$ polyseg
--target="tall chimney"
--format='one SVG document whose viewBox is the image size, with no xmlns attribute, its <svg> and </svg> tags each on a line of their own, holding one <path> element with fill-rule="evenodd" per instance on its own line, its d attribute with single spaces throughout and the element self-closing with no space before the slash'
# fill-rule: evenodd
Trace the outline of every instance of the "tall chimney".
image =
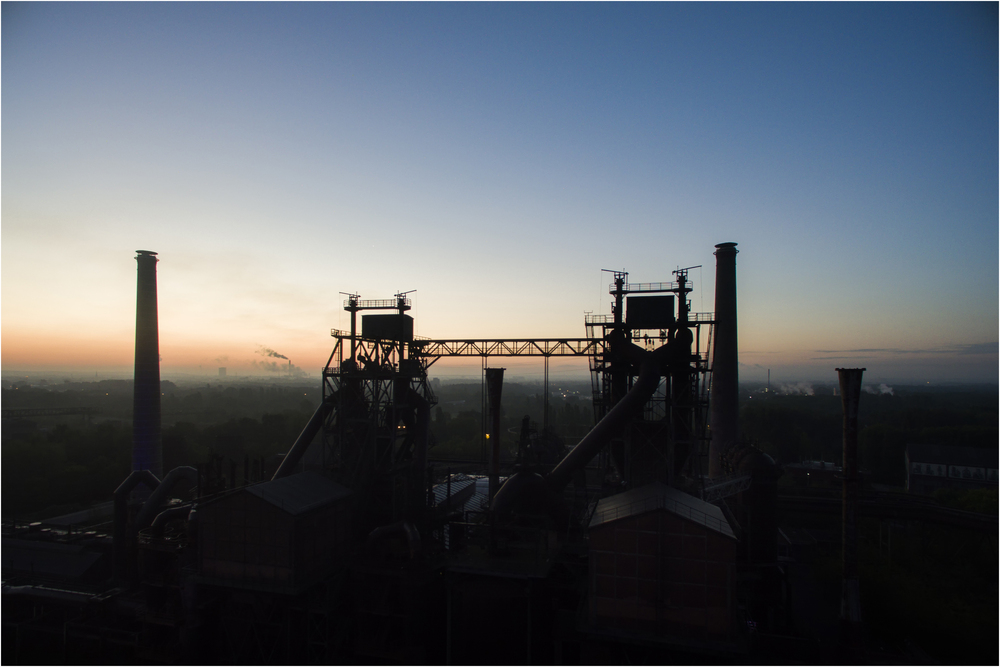
<svg viewBox="0 0 1000 667">
<path fill-rule="evenodd" d="M 721 455 L 736 443 L 739 437 L 738 414 L 738 339 L 737 330 L 736 243 L 729 242 L 716 245 L 717 264 L 715 302 L 715 337 L 712 373 L 710 425 L 712 433 L 709 456 L 709 477 L 714 478 L 722 476 Z"/>
<path fill-rule="evenodd" d="M 860 603 L 858 577 L 857 542 L 857 514 L 859 490 L 857 417 L 864 368 L 838 368 L 843 412 L 843 468 L 842 543 L 842 580 L 841 619 L 844 629 L 847 649 L 856 651 L 860 643 Z"/>
<path fill-rule="evenodd" d="M 156 252 L 138 250 L 136 258 L 138 266 L 137 284 L 133 426 L 133 470 L 149 470 L 158 478 L 162 476 L 161 421 L 161 399 L 159 364 L 156 269 Z"/>
</svg>

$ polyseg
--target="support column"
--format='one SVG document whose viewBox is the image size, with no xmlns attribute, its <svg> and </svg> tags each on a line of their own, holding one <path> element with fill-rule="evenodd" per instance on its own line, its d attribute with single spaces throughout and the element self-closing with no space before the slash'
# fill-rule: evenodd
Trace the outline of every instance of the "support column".
<svg viewBox="0 0 1000 667">
<path fill-rule="evenodd" d="M 499 487 L 500 451 L 500 410 L 504 368 L 485 368 L 490 420 L 487 436 L 490 451 L 489 468 L 489 497 L 491 502 Z"/>
</svg>

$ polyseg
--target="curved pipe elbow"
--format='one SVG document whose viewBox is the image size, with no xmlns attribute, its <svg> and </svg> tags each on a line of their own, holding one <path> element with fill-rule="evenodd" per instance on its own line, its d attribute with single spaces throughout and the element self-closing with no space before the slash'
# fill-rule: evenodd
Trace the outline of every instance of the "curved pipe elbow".
<svg viewBox="0 0 1000 667">
<path fill-rule="evenodd" d="M 193 486 L 197 485 L 197 469 L 190 466 L 180 466 L 170 471 L 156 488 L 144 504 L 136 519 L 134 531 L 138 531 L 148 526 L 153 519 L 157 511 L 167 499 L 168 495 L 179 481 L 185 480 Z"/>
<path fill-rule="evenodd" d="M 175 519 L 182 518 L 186 519 L 191 511 L 191 505 L 182 505 L 184 506 L 173 507 L 163 511 L 156 515 L 150 526 L 153 537 L 162 537 L 165 528 L 168 522 Z"/>
</svg>

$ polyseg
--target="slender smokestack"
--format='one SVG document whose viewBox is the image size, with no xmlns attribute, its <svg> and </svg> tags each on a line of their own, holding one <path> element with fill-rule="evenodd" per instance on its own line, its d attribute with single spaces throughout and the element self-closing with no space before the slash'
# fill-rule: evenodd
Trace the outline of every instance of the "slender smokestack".
<svg viewBox="0 0 1000 667">
<path fill-rule="evenodd" d="M 736 243 L 729 242 L 716 245 L 717 268 L 715 302 L 715 335 L 711 395 L 711 414 L 710 418 L 712 435 L 709 455 L 709 475 L 713 478 L 721 476 L 721 455 L 737 442 L 739 436 L 738 415 L 738 341 L 737 328 Z"/>
<path fill-rule="evenodd" d="M 136 318 L 133 429 L 133 470 L 149 470 L 159 478 L 162 474 L 160 377 L 159 370 L 156 266 L 157 260 L 155 252 L 138 250 L 136 259 L 138 264 Z"/>
<path fill-rule="evenodd" d="M 490 419 L 488 432 L 490 457 L 489 466 L 489 495 L 491 502 L 499 488 L 500 446 L 500 410 L 504 368 L 487 368 L 485 371 Z"/>
<path fill-rule="evenodd" d="M 859 482 L 857 452 L 858 448 L 857 420 L 864 368 L 856 369 L 838 368 L 843 410 L 843 495 L 842 518 L 842 578 L 841 620 L 844 626 L 848 648 L 857 649 L 860 640 L 859 627 L 861 621 L 858 579 L 857 544 L 857 513 L 859 489 Z"/>
</svg>

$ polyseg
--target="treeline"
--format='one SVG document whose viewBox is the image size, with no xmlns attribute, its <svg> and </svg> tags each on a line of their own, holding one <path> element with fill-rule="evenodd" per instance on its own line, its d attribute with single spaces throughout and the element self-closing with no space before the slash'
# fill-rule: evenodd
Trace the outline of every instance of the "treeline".
<svg viewBox="0 0 1000 667">
<path fill-rule="evenodd" d="M 85 423 L 82 417 L 36 418 L 37 423 L 3 423 L 2 507 L 5 518 L 59 509 L 68 512 L 108 498 L 131 469 L 131 381 L 109 381 L 66 387 L 4 389 L 3 407 L 94 407 L 100 411 L 95 423 Z M 241 463 L 246 455 L 254 459 L 286 452 L 321 400 L 315 386 L 225 386 L 214 384 L 180 387 L 164 381 L 162 399 L 164 468 L 205 463 L 214 455 Z M 862 394 L 859 415 L 859 439 L 862 465 L 876 482 L 899 485 L 905 482 L 904 453 L 907 443 L 926 443 L 996 447 L 998 440 L 997 389 L 923 391 L 897 387 L 894 394 Z M 740 408 L 743 433 L 782 463 L 811 459 L 840 462 L 842 447 L 841 398 L 833 396 L 755 396 L 745 395 Z M 479 459 L 482 455 L 482 390 L 479 383 L 443 384 L 433 383 L 438 402 L 432 414 L 432 458 Z M 594 424 L 589 383 L 562 386 L 553 382 L 549 402 L 549 451 L 553 457 L 579 441 Z M 544 399 L 541 383 L 507 383 L 503 389 L 500 441 L 506 461 L 514 458 L 524 415 L 540 434 L 544 418 Z M 949 497 L 945 502 L 967 502 Z"/>
<path fill-rule="evenodd" d="M 100 411 L 93 424 L 78 416 L 32 418 L 34 422 L 4 420 L 3 433 L 2 499 L 4 517 L 35 518 L 66 513 L 111 499 L 112 493 L 131 471 L 132 409 L 132 382 L 106 381 L 45 388 L 21 388 L 2 391 L 4 408 L 94 407 Z M 244 458 L 270 457 L 288 450 L 321 401 L 316 387 L 273 386 L 243 387 L 210 384 L 182 387 L 163 381 L 162 411 L 163 415 L 162 442 L 165 472 L 179 465 L 199 465 L 219 456 L 242 467 Z M 435 385 L 439 403 L 432 414 L 432 457 L 471 459 L 481 458 L 482 409 L 480 384 Z M 527 414 L 536 428 L 542 430 L 544 407 L 541 386 L 512 383 L 504 387 L 501 441 L 508 461 L 516 452 L 522 418 Z M 591 427 L 593 417 L 588 395 L 581 400 L 577 389 L 550 398 L 549 422 L 551 431 L 563 435 L 563 442 L 572 445 Z"/>
<path fill-rule="evenodd" d="M 3 439 L 2 494 L 4 517 L 29 518 L 35 514 L 51 515 L 69 512 L 111 499 L 113 491 L 131 472 L 132 424 L 111 421 L 92 425 L 78 426 L 58 425 L 47 431 L 22 432 Z M 245 455 L 255 459 L 287 451 L 311 415 L 304 412 L 288 412 L 280 414 L 264 414 L 259 419 L 241 418 L 207 426 L 182 421 L 162 429 L 164 472 L 182 465 L 194 466 L 208 462 L 213 455 L 242 464 Z"/>
<path fill-rule="evenodd" d="M 941 389 L 935 392 L 898 386 L 892 394 L 862 394 L 859 406 L 859 446 L 862 468 L 870 471 L 872 481 L 900 486 L 905 483 L 904 453 L 907 444 L 932 444 L 998 447 L 998 392 L 996 388 Z M 842 458 L 843 416 L 840 397 L 831 396 L 771 396 L 763 399 L 759 393 L 754 398 L 744 397 L 741 403 L 741 427 L 745 435 L 780 462 L 789 463 L 804 460 L 824 460 L 839 463 Z"/>
<path fill-rule="evenodd" d="M 161 381 L 161 412 L 164 425 L 182 421 L 205 425 L 246 417 L 257 418 L 266 413 L 280 413 L 288 411 L 313 411 L 321 400 L 320 391 L 314 384 L 288 385 L 222 385 L 215 383 L 177 385 L 169 381 Z M 52 384 L 44 386 L 2 390 L 3 408 L 57 408 L 88 407 L 96 409 L 98 419 L 131 419 L 133 406 L 133 382 L 129 380 L 105 380 L 97 382 Z"/>
<path fill-rule="evenodd" d="M 433 413 L 431 458 L 478 459 L 482 457 L 483 412 L 481 387 L 479 383 L 434 385 L 438 404 Z M 550 387 L 548 427 L 553 440 L 564 445 L 574 446 L 593 425 L 593 412 L 589 384 L 581 383 L 562 385 L 553 383 Z M 501 427 L 500 431 L 502 458 L 510 461 L 516 454 L 523 417 L 527 416 L 533 428 L 541 435 L 544 425 L 544 393 L 541 383 L 505 383 L 501 400 Z"/>
<path fill-rule="evenodd" d="M 128 381 L 107 381 L 46 388 L 21 388 L 2 391 L 4 408 L 95 407 L 99 413 L 92 424 L 79 416 L 34 417 L 29 420 L 4 420 L 2 447 L 2 497 L 4 518 L 34 518 L 66 513 L 109 499 L 131 470 L 132 426 L 132 383 Z M 242 465 L 245 455 L 255 459 L 287 451 L 319 403 L 319 392 L 315 387 L 275 386 L 241 387 L 208 385 L 181 387 L 163 381 L 162 411 L 163 415 L 162 440 L 165 472 L 179 465 L 193 466 L 207 462 L 214 454 Z"/>
</svg>

